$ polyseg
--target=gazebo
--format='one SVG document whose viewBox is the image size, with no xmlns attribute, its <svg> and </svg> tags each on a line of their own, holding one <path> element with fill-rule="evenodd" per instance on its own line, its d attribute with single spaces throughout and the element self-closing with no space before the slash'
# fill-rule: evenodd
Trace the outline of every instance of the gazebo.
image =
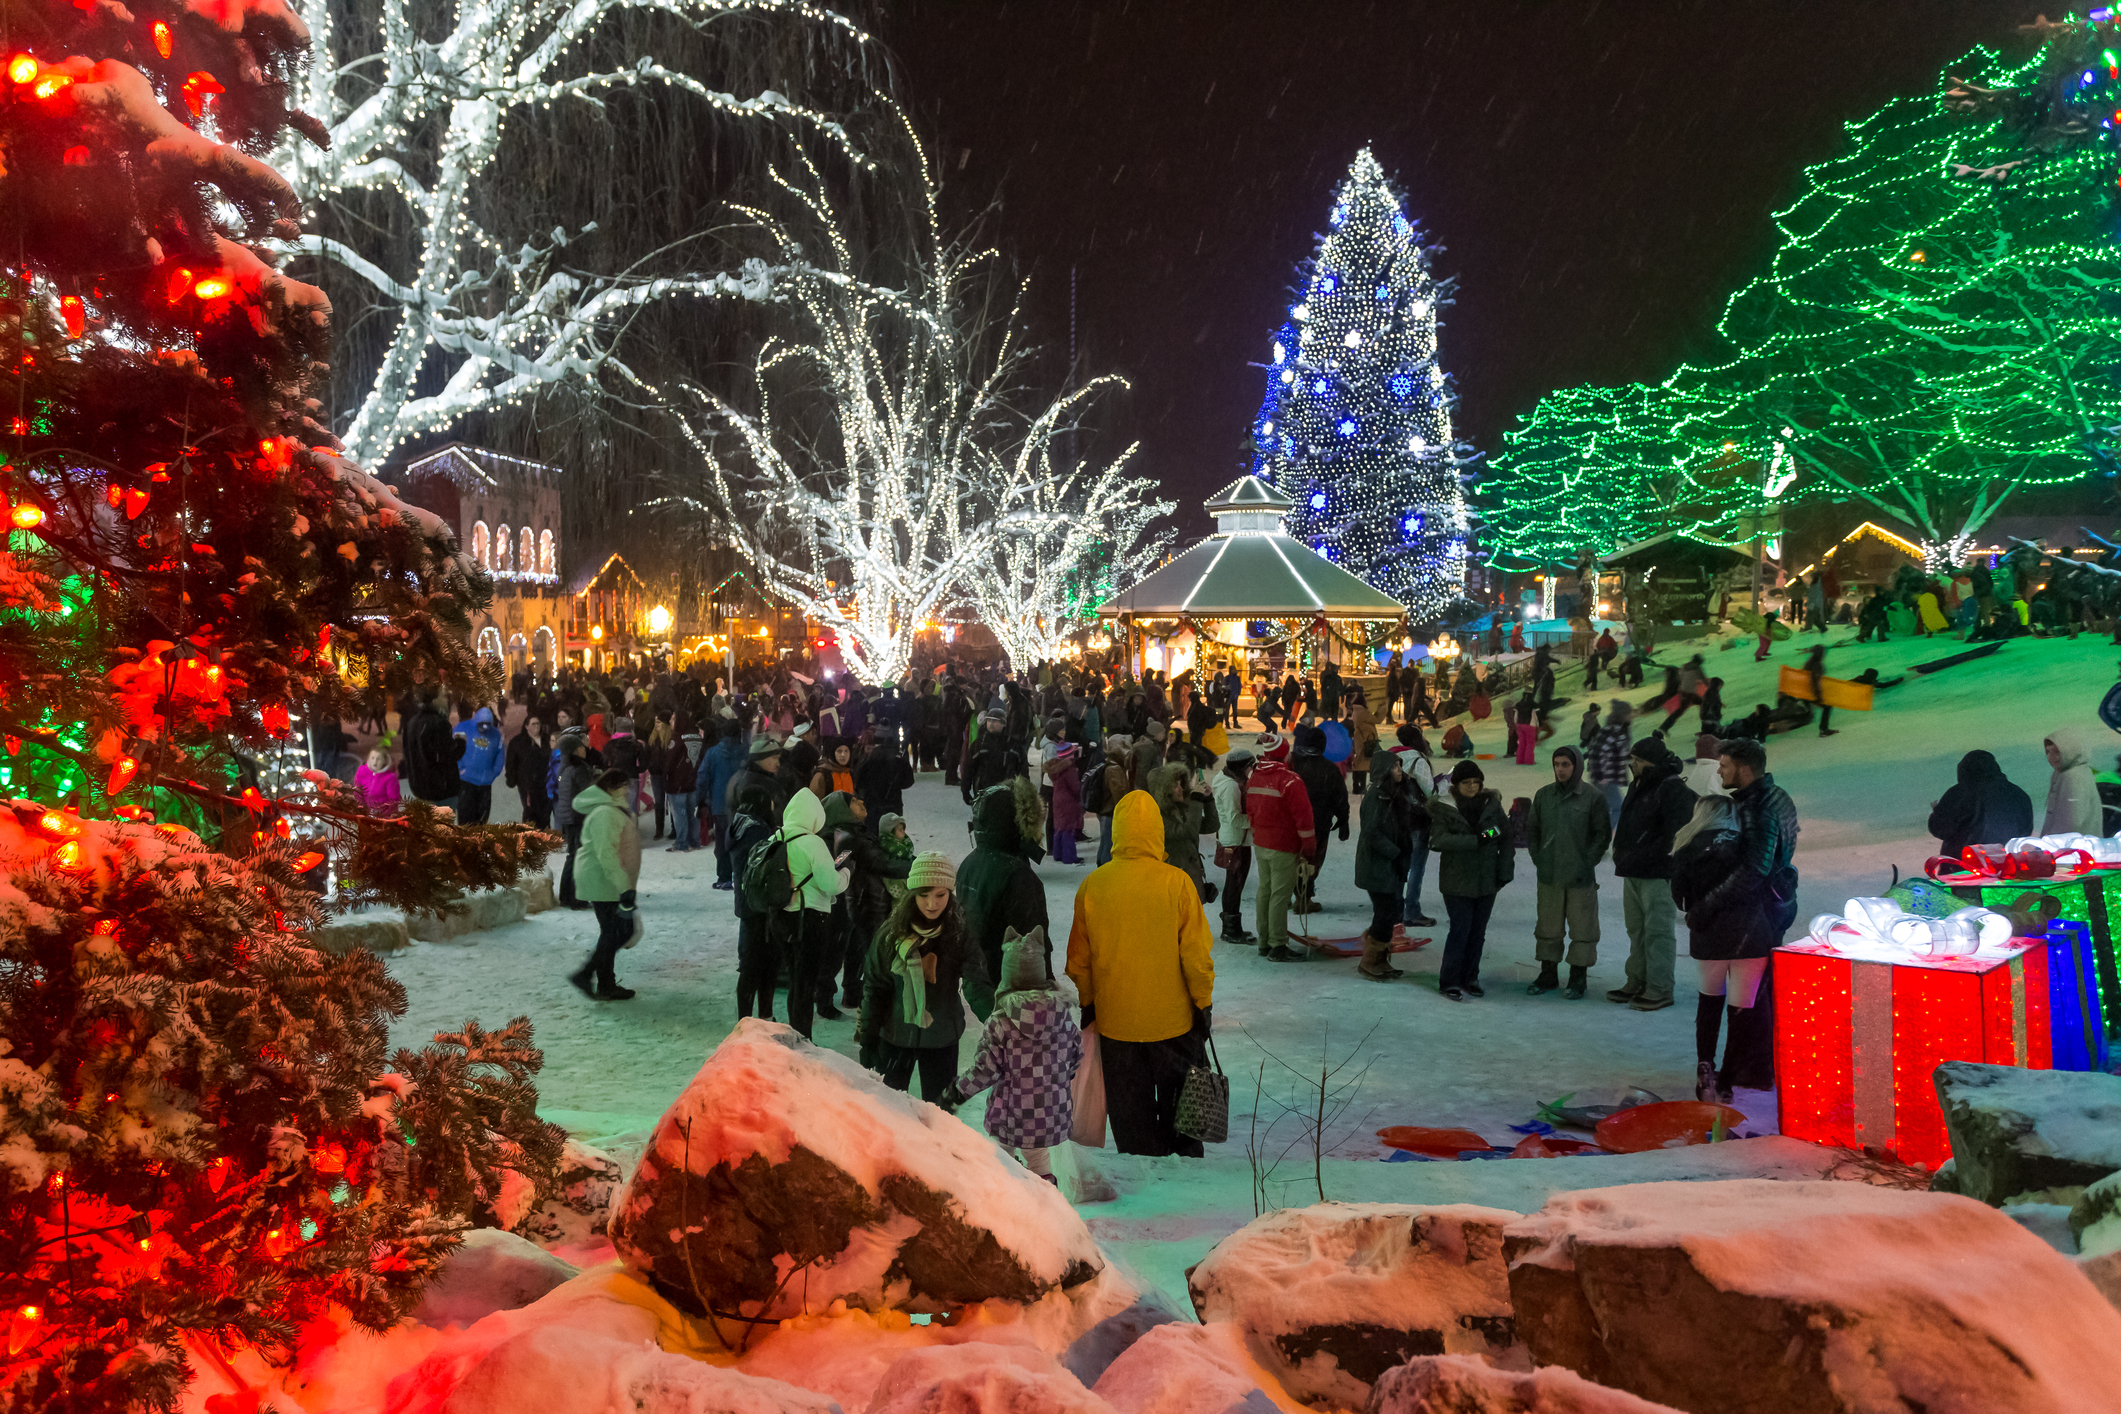
<svg viewBox="0 0 2121 1414">
<path fill-rule="evenodd" d="M 1315 635 L 1323 652 L 1335 638 L 1356 652 L 1367 652 L 1366 643 L 1352 641 L 1346 631 L 1358 624 L 1394 624 L 1406 629 L 1405 606 L 1288 535 L 1283 516 L 1295 504 L 1256 476 L 1246 474 L 1202 504 L 1216 519 L 1217 531 L 1101 605 L 1097 613 L 1125 636 L 1129 660 L 1142 650 L 1148 627 L 1162 622 L 1191 631 L 1198 642 L 1218 641 L 1234 649 L 1267 649 L 1287 644 L 1299 646 Z M 1280 630 L 1264 640 L 1253 637 L 1246 626 L 1264 621 Z"/>
</svg>

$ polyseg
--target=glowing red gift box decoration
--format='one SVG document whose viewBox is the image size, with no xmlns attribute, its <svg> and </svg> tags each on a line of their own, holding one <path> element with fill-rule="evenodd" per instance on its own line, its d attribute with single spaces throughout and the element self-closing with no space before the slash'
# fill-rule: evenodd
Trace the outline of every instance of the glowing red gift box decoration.
<svg viewBox="0 0 2121 1414">
<path fill-rule="evenodd" d="M 1856 1149 L 1875 1148 L 1934 1169 L 1952 1154 L 1931 1078 L 1936 1065 L 1955 1059 L 2046 1070 L 2052 1066 L 2047 945 L 2043 939 L 2015 938 L 1972 955 L 1907 954 L 1893 960 L 1874 960 L 1810 941 L 1778 949 L 1774 958 L 1776 1054 L 1781 1133 L 1797 1138 Z"/>
</svg>

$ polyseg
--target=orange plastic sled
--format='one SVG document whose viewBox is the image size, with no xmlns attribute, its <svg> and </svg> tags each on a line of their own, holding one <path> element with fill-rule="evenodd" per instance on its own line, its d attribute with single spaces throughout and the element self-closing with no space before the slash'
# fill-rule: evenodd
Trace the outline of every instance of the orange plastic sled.
<svg viewBox="0 0 2121 1414">
<path fill-rule="evenodd" d="M 1600 1122 L 1595 1131 L 1597 1145 L 1613 1153 L 1635 1153 L 1707 1143 L 1719 1113 L 1727 1135 L 1746 1120 L 1743 1113 L 1732 1107 L 1700 1101 L 1674 1101 L 1642 1105 L 1620 1111 Z"/>
<path fill-rule="evenodd" d="M 1485 1138 L 1469 1130 L 1405 1126 L 1394 1126 L 1376 1132 L 1377 1136 L 1387 1146 L 1432 1157 L 1454 1159 L 1463 1151 L 1488 1151 L 1491 1147 Z"/>
<path fill-rule="evenodd" d="M 1827 677 L 1822 679 L 1826 707 L 1859 711 L 1872 711 L 1874 690 L 1870 685 Z M 1807 701 L 1815 700 L 1809 675 L 1800 668 L 1785 665 L 1780 669 L 1778 689 L 1780 693 Z"/>
</svg>

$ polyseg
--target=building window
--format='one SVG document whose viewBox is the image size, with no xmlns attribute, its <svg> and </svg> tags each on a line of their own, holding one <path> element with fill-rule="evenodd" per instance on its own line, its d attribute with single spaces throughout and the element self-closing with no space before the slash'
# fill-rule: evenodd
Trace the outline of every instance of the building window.
<svg viewBox="0 0 2121 1414">
<path fill-rule="evenodd" d="M 556 543 L 551 531 L 547 529 L 539 536 L 538 571 L 541 575 L 550 576 L 556 575 Z"/>
<path fill-rule="evenodd" d="M 472 557 L 481 569 L 491 569 L 489 531 L 485 522 L 482 520 L 475 523 L 472 534 Z"/>
<path fill-rule="evenodd" d="M 517 564 L 520 571 L 526 574 L 539 573 L 536 539 L 533 530 L 526 526 L 520 532 Z"/>
<path fill-rule="evenodd" d="M 510 566 L 510 558 L 511 542 L 509 529 L 504 523 L 495 532 L 493 543 L 493 568 L 497 571 L 507 571 Z"/>
<path fill-rule="evenodd" d="M 481 658 L 501 658 L 503 654 L 502 640 L 498 628 L 488 625 L 480 630 L 477 637 L 477 652 Z"/>
</svg>

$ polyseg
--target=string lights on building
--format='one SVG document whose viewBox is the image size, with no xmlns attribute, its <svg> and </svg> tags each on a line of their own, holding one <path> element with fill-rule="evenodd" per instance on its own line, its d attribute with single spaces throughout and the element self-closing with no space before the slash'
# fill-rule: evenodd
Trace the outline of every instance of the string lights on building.
<svg viewBox="0 0 2121 1414">
<path fill-rule="evenodd" d="M 1416 623 L 1437 618 L 1462 595 L 1470 524 L 1464 489 L 1470 452 L 1453 434 L 1451 383 L 1437 360 L 1438 310 L 1449 302 L 1452 282 L 1436 279 L 1422 231 L 1408 216 L 1368 148 L 1359 152 L 1335 198 L 1327 233 L 1303 273 L 1302 295 L 1273 339 L 1264 401 L 1252 427 L 1253 471 L 1296 503 L 1289 519 L 1290 534 L 1403 603 Z"/>
</svg>

